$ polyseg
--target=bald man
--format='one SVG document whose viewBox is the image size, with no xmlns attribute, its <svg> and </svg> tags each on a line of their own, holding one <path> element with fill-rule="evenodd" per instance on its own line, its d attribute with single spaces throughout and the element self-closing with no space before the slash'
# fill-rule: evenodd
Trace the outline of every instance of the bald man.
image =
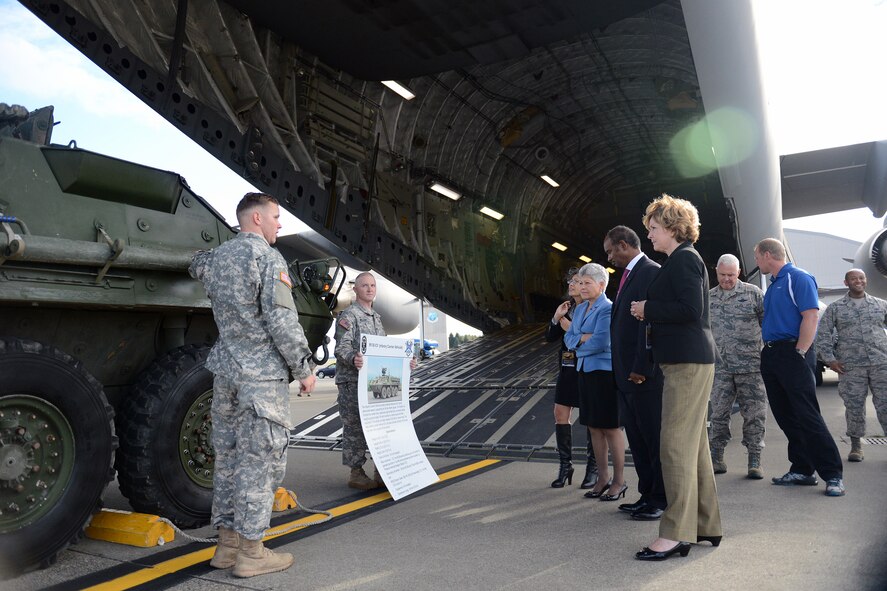
<svg viewBox="0 0 887 591">
<path fill-rule="evenodd" d="M 710 314 L 712 331 L 719 354 L 716 363 L 715 375 L 711 393 L 712 406 L 710 444 L 714 472 L 718 475 L 727 471 L 724 455 L 725 448 L 731 439 L 730 421 L 733 404 L 738 401 L 743 422 L 741 443 L 747 448 L 748 458 L 747 477 L 759 481 L 763 476 L 760 464 L 765 428 L 767 398 L 760 372 L 761 329 L 764 295 L 760 288 L 739 280 L 740 265 L 738 258 L 731 254 L 725 254 L 720 257 L 716 268 L 718 285 L 710 290 Z"/>
</svg>

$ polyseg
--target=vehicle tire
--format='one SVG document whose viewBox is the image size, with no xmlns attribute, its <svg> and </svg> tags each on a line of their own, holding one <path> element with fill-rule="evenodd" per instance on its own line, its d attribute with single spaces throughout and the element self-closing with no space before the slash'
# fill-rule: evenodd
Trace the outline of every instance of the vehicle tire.
<svg viewBox="0 0 887 591">
<path fill-rule="evenodd" d="M 81 538 L 88 520 L 101 506 L 102 493 L 114 475 L 112 464 L 117 441 L 114 430 L 113 411 L 100 384 L 77 360 L 56 348 L 33 341 L 13 338 L 0 338 L 0 501 L 0 579 L 36 567 L 44 568 L 54 563 L 60 551 Z"/>
<path fill-rule="evenodd" d="M 194 528 L 208 523 L 211 513 L 214 452 L 211 441 L 211 423 L 210 410 L 212 401 L 213 375 L 204 366 L 210 347 L 201 345 L 188 345 L 172 351 L 158 359 L 141 374 L 127 397 L 121 405 L 117 422 L 120 444 L 116 464 L 121 491 L 135 511 L 163 516 L 184 528 Z"/>
</svg>

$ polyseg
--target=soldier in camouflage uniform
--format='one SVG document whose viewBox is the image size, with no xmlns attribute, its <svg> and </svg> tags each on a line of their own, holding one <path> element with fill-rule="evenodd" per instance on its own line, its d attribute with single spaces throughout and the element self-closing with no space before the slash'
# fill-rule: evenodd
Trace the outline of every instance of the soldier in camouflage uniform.
<svg viewBox="0 0 887 591">
<path fill-rule="evenodd" d="M 356 301 L 340 313 L 336 326 L 335 337 L 336 374 L 335 381 L 338 388 L 338 407 L 343 426 L 343 464 L 351 468 L 348 486 L 366 491 L 385 485 L 377 471 L 371 480 L 362 468 L 366 461 L 367 444 L 362 430 L 358 400 L 358 373 L 364 362 L 363 356 L 360 352 L 360 335 L 386 336 L 381 317 L 372 307 L 376 294 L 376 280 L 370 272 L 364 272 L 355 277 L 354 289 Z M 414 370 L 417 362 L 413 358 L 410 365 Z"/>
<path fill-rule="evenodd" d="M 887 434 L 887 335 L 884 330 L 887 325 L 887 301 L 865 293 L 867 279 L 863 270 L 853 269 L 845 274 L 845 284 L 849 289 L 848 294 L 828 306 L 819 323 L 816 341 L 816 346 L 820 359 L 839 375 L 839 394 L 844 402 L 847 427 L 847 435 L 851 437 L 851 451 L 847 460 L 854 462 L 863 461 L 864 455 L 861 446 L 861 438 L 865 436 L 866 413 L 865 408 L 867 392 L 871 389 L 875 410 L 883 431 Z"/>
<path fill-rule="evenodd" d="M 763 293 L 758 287 L 738 280 L 739 262 L 735 256 L 726 254 L 720 257 L 717 267 L 718 286 L 710 290 L 711 326 L 719 354 L 711 394 L 712 409 L 710 443 L 713 467 L 716 474 L 725 473 L 724 450 L 731 438 L 730 423 L 733 402 L 738 400 L 743 421 L 743 444 L 748 450 L 748 478 L 761 480 L 763 476 L 760 466 L 760 457 L 764 442 L 766 411 L 766 392 L 760 372 L 761 324 L 763 317 Z"/>
<path fill-rule="evenodd" d="M 247 577 L 284 570 L 294 562 L 292 554 L 271 552 L 261 544 L 264 532 L 269 526 L 274 493 L 284 477 L 290 422 L 288 387 L 291 375 L 300 381 L 301 390 L 311 392 L 315 381 L 310 361 L 311 352 L 300 324 L 291 291 L 292 284 L 285 261 L 279 252 L 271 247 L 280 228 L 278 202 L 271 196 L 249 192 L 236 207 L 241 230 L 238 235 L 211 251 L 201 251 L 194 256 L 189 273 L 203 283 L 211 302 L 219 337 L 207 359 L 206 366 L 215 376 L 212 410 L 212 443 L 216 454 L 215 461 L 212 523 L 219 528 L 219 545 L 210 564 L 217 568 L 233 567 L 234 576 Z"/>
</svg>

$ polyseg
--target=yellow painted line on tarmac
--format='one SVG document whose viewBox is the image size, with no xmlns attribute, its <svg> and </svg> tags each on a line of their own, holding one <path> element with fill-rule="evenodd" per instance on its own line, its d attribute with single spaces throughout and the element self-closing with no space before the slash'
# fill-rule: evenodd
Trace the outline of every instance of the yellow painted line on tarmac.
<svg viewBox="0 0 887 591">
<path fill-rule="evenodd" d="M 157 564 L 103 583 L 86 588 L 89 591 L 118 591 L 132 588 L 212 559 L 215 549 L 214 544 L 205 548 L 161 562 Z M 392 498 L 388 491 L 329 509 L 334 518 L 372 506 Z M 296 525 L 309 526 L 320 520 L 317 516 L 311 515 L 270 528 L 266 532 L 265 541 L 284 535 L 283 532 Z M 438 476 L 442 482 L 482 469 L 500 462 L 500 460 L 483 460 L 444 473 Z"/>
</svg>

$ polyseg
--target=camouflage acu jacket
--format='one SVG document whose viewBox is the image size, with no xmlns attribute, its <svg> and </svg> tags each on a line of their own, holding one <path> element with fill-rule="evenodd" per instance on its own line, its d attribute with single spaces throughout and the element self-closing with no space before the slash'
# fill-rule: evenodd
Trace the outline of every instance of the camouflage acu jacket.
<svg viewBox="0 0 887 591">
<path fill-rule="evenodd" d="M 716 365 L 716 370 L 732 373 L 752 373 L 760 371 L 760 354 L 762 346 L 761 325 L 763 317 L 763 292 L 758 287 L 738 280 L 733 290 L 725 291 L 718 286 L 710 290 L 710 316 L 712 332 L 719 355 Z"/>
<path fill-rule="evenodd" d="M 335 356 L 337 360 L 335 383 L 357 382 L 358 371 L 353 364 L 354 356 L 359 350 L 359 339 L 361 334 L 386 336 L 381 320 L 381 316 L 373 310 L 367 310 L 356 302 L 340 313 L 336 324 L 335 337 L 336 342 L 335 351 Z"/>
<path fill-rule="evenodd" d="M 857 366 L 872 366 L 887 363 L 887 335 L 884 330 L 887 325 L 887 301 L 865 294 L 862 305 L 854 305 L 848 295 L 828 305 L 819 322 L 815 344 L 818 357 L 827 364 L 837 360 L 845 364 L 847 369 Z"/>
<path fill-rule="evenodd" d="M 193 258 L 188 273 L 202 282 L 211 301 L 214 319 L 219 331 L 219 337 L 206 362 L 206 367 L 215 374 L 233 379 L 250 378 L 258 380 L 273 380 L 287 378 L 290 373 L 298 380 L 310 374 L 310 352 L 304 332 L 298 321 L 298 315 L 291 291 L 292 285 L 284 259 L 260 234 L 242 232 L 213 250 L 198 252 Z"/>
</svg>

